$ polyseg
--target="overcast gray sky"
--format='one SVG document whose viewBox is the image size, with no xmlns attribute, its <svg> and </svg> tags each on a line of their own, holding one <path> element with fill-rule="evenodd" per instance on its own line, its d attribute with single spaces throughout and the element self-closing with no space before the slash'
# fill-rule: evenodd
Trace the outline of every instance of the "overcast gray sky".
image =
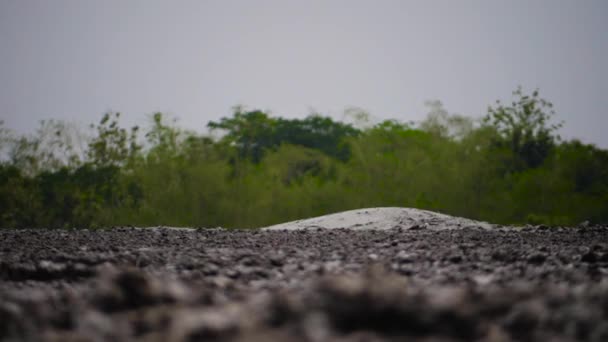
<svg viewBox="0 0 608 342">
<path fill-rule="evenodd" d="M 8 127 L 24 132 L 37 127 L 39 120 L 52 118 L 87 123 L 97 122 L 105 111 L 121 111 L 126 117 L 125 124 L 140 123 L 149 114 L 159 110 L 180 117 L 180 125 L 202 131 L 207 122 L 230 114 L 233 105 L 272 110 L 273 114 L 288 117 L 303 117 L 313 109 L 340 119 L 345 108 L 357 105 L 378 118 L 392 118 L 406 121 L 423 119 L 426 113 L 425 100 L 440 99 L 450 112 L 480 117 L 496 99 L 508 100 L 518 84 L 528 91 L 540 88 L 541 95 L 555 104 L 558 116 L 566 122 L 562 135 L 608 147 L 608 11 L 608 1 L 545 0 L 473 1 L 381 1 L 320 1 L 245 1 L 57 0 L 0 0 L 0 117 Z"/>
</svg>

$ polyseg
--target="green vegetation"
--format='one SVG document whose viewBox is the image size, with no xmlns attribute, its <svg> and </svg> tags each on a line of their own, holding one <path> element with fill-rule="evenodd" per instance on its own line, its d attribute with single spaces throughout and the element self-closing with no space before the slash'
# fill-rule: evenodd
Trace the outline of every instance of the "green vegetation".
<svg viewBox="0 0 608 342">
<path fill-rule="evenodd" d="M 55 121 L 43 122 L 34 136 L 17 136 L 0 123 L 0 151 L 5 158 L 0 165 L 0 227 L 97 227 L 119 225 L 163 225 L 215 227 L 256 227 L 355 208 L 379 206 L 415 207 L 498 223 L 575 224 L 585 220 L 600 223 L 608 223 L 608 151 L 576 141 L 561 141 L 556 133 L 561 124 L 552 124 L 551 103 L 539 97 L 538 90 L 527 96 L 519 89 L 514 92 L 515 101 L 508 105 L 497 102 L 480 121 L 448 113 L 438 101 L 429 103 L 430 112 L 426 120 L 416 125 L 388 120 L 363 130 L 319 115 L 298 119 L 275 118 L 259 110 L 249 111 L 236 107 L 233 116 L 207 124 L 212 131 L 220 133 L 218 139 L 181 129 L 159 112 L 154 115 L 144 135 L 137 126 L 127 130 L 119 125 L 119 113 L 107 113 L 92 129 L 93 135 L 86 139 L 68 124 Z"/>
</svg>

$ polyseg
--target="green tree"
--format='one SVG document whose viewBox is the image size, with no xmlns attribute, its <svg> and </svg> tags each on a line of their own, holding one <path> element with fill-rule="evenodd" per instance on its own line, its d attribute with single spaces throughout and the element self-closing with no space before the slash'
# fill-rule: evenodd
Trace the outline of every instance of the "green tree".
<svg viewBox="0 0 608 342">
<path fill-rule="evenodd" d="M 212 129 L 220 129 L 226 132 L 221 141 L 227 145 L 236 147 L 240 157 L 249 159 L 256 163 L 260 162 L 263 156 L 265 150 L 277 145 L 275 134 L 277 120 L 272 118 L 266 113 L 259 110 L 246 111 L 241 107 L 236 107 L 232 118 L 221 118 L 219 122 L 210 121 L 207 126 Z"/>
<path fill-rule="evenodd" d="M 88 154 L 89 162 L 98 167 L 118 167 L 125 166 L 137 156 L 142 147 L 137 141 L 138 126 L 134 126 L 129 131 L 119 126 L 119 120 L 121 113 L 105 113 L 97 125 L 90 125 L 96 130 L 96 134 L 89 143 L 88 150 Z"/>
<path fill-rule="evenodd" d="M 5 134 L 4 141 L 8 148 L 8 152 L 11 164 L 15 165 L 27 175 L 32 176 L 45 171 L 55 171 L 65 167 L 77 167 L 82 164 L 84 149 L 83 145 L 85 138 L 76 127 L 65 122 L 53 120 L 42 120 L 34 135 L 15 137 L 9 134 Z"/>
<path fill-rule="evenodd" d="M 309 116 L 304 119 L 293 119 L 273 118 L 261 111 L 257 110 L 245 112 L 241 107 L 237 107 L 232 118 L 223 118 L 218 122 L 209 122 L 208 127 L 212 129 L 223 129 L 226 133 L 221 140 L 225 144 L 237 147 L 240 157 L 251 160 L 255 163 L 259 163 L 267 150 L 275 149 L 285 143 L 319 150 L 328 155 L 344 161 L 350 157 L 350 148 L 345 141 L 348 137 L 356 136 L 360 132 L 350 125 L 335 121 L 330 118 L 315 114 Z"/>
<path fill-rule="evenodd" d="M 473 120 L 464 116 L 456 114 L 449 114 L 448 112 L 443 106 L 442 102 L 437 100 L 432 101 L 427 101 L 426 104 L 429 109 L 426 119 L 420 123 L 420 129 L 438 136 L 445 138 L 462 139 L 472 132 L 473 128 Z"/>
<path fill-rule="evenodd" d="M 275 144 L 286 143 L 305 147 L 318 150 L 330 156 L 346 162 L 350 157 L 351 151 L 346 139 L 350 137 L 357 136 L 360 132 L 350 125 L 335 121 L 328 117 L 324 117 L 318 114 L 312 114 L 303 119 L 294 119 L 288 120 L 279 118 L 277 121 L 275 137 Z"/>
<path fill-rule="evenodd" d="M 40 207 L 39 195 L 36 183 L 31 178 L 24 175 L 19 168 L 14 165 L 9 165 L 7 162 L 0 164 L 0 228 L 15 228 L 36 227 L 40 226 L 38 218 L 43 208 Z"/>
<path fill-rule="evenodd" d="M 484 123 L 494 128 L 498 134 L 494 142 L 497 148 L 506 147 L 512 151 L 514 158 L 511 167 L 512 171 L 519 171 L 540 166 L 550 153 L 559 138 L 556 133 L 563 123 L 552 124 L 551 119 L 555 114 L 552 103 L 540 97 L 538 90 L 533 91 L 531 95 L 525 95 L 519 86 L 513 93 L 515 99 L 510 106 L 503 105 L 498 99 L 495 107 L 489 106 L 488 113 L 483 119 Z"/>
</svg>

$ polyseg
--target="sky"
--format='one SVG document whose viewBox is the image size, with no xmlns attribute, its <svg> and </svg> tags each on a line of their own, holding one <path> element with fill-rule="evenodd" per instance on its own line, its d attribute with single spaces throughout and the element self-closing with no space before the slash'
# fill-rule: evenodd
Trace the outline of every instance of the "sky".
<svg viewBox="0 0 608 342">
<path fill-rule="evenodd" d="M 342 120 L 345 108 L 356 107 L 369 111 L 373 118 L 420 122 L 427 114 L 426 100 L 441 100 L 449 112 L 475 117 L 483 116 L 496 99 L 508 101 L 519 84 L 528 93 L 539 87 L 541 96 L 555 104 L 556 119 L 566 122 L 560 134 L 608 149 L 608 19 L 608 1 L 540 0 L 419 1 L 295 0 L 241 0 L 195 1 L 111 0 L 95 1 L 67 0 L 0 0 L 0 121 L 19 132 L 32 132 L 40 120 L 53 118 L 85 124 L 96 122 L 108 111 L 122 112 L 125 125 L 142 124 L 152 112 L 162 111 L 179 118 L 179 126 L 203 132 L 208 121 L 231 115 L 233 106 L 266 110 L 281 117 L 304 117 L 314 111 Z"/>
</svg>

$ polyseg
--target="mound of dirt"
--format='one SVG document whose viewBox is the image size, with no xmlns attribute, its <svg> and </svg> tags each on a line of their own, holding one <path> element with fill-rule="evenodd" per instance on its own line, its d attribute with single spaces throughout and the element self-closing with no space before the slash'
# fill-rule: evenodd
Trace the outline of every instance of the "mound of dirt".
<svg viewBox="0 0 608 342">
<path fill-rule="evenodd" d="M 456 229 L 470 227 L 489 229 L 493 227 L 493 225 L 483 222 L 452 216 L 430 211 L 412 208 L 386 207 L 380 207 L 378 208 L 369 208 L 353 210 L 307 219 L 294 221 L 263 228 L 265 230 L 293 230 L 317 228 L 335 229 L 340 228 L 363 230 L 368 229 L 377 229 L 381 230 L 394 228 L 417 229 L 429 228 L 432 229 Z"/>
</svg>

